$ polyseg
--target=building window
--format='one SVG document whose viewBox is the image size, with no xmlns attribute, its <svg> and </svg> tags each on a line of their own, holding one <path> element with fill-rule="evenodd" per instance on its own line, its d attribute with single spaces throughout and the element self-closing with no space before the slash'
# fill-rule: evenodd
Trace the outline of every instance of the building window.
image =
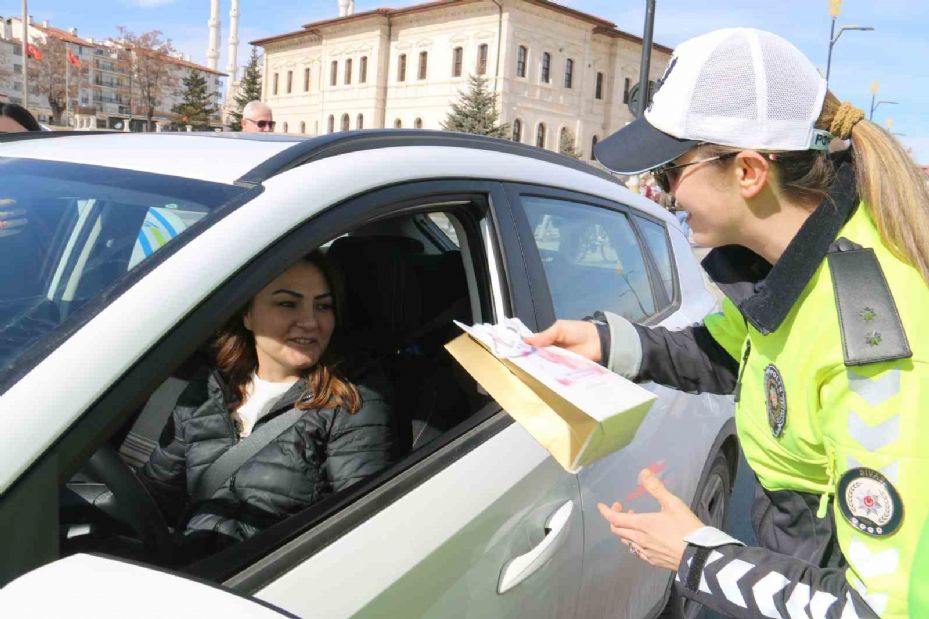
<svg viewBox="0 0 929 619">
<path fill-rule="evenodd" d="M 603 99 L 603 84 L 604 74 L 601 72 L 597 72 L 596 76 L 595 95 L 595 99 Z"/>
<path fill-rule="evenodd" d="M 453 58 L 452 77 L 460 77 L 462 73 L 463 53 L 463 47 L 456 47 L 453 51 Z"/>
<path fill-rule="evenodd" d="M 288 133 L 288 124 L 285 120 L 282 125 L 282 133 Z"/>
<path fill-rule="evenodd" d="M 406 71 L 406 54 L 400 54 L 398 58 L 397 81 L 401 82 L 405 81 Z"/>
<path fill-rule="evenodd" d="M 310 69 L 308 66 L 304 71 L 304 91 L 308 93 L 310 86 Z"/>
<path fill-rule="evenodd" d="M 512 130 L 512 141 L 517 142 L 522 142 L 522 124 L 519 119 L 515 119 L 513 123 Z"/>
<path fill-rule="evenodd" d="M 630 78 L 624 78 L 624 84 L 623 103 L 628 103 L 630 94 Z"/>
<path fill-rule="evenodd" d="M 540 78 L 542 83 L 550 83 L 551 54 L 545 51 L 542 55 L 541 70 L 541 74 Z"/>
<path fill-rule="evenodd" d="M 299 126 L 300 128 L 300 132 L 301 134 L 305 134 L 306 132 L 306 125 L 305 121 L 301 121 Z"/>
<path fill-rule="evenodd" d="M 360 60 L 359 73 L 359 83 L 366 83 L 368 58 L 366 56 L 362 56 Z"/>
<path fill-rule="evenodd" d="M 397 118 L 394 122 L 394 128 L 402 128 L 402 123 L 401 119 Z"/>
<path fill-rule="evenodd" d="M 329 115 L 328 120 L 328 133 L 334 133 L 334 115 Z"/>
<path fill-rule="evenodd" d="M 414 121 L 414 125 L 413 125 L 415 129 L 422 129 L 423 123 L 421 118 L 417 117 Z"/>
<path fill-rule="evenodd" d="M 565 67 L 564 86 L 569 89 L 572 88 L 573 84 L 574 63 L 573 59 L 566 59 Z"/>
<path fill-rule="evenodd" d="M 272 89 L 272 94 L 277 96 L 278 92 L 279 78 L 279 74 L 274 72 L 273 76 Z"/>
<path fill-rule="evenodd" d="M 289 95 L 292 91 L 293 71 L 287 71 L 287 92 Z"/>
<path fill-rule="evenodd" d="M 478 48 L 477 74 L 482 75 L 486 74 L 487 68 L 488 46 L 487 44 L 481 44 Z"/>
<path fill-rule="evenodd" d="M 537 129 L 536 142 L 536 146 L 541 148 L 545 148 L 546 130 L 544 123 L 540 123 Z"/>
<path fill-rule="evenodd" d="M 428 52 L 423 51 L 419 53 L 419 57 L 418 80 L 425 80 L 427 75 Z"/>
<path fill-rule="evenodd" d="M 345 65 L 344 84 L 351 84 L 352 80 L 352 59 L 345 59 Z"/>
<path fill-rule="evenodd" d="M 364 128 L 364 118 L 363 114 L 358 114 L 356 120 L 356 129 L 360 129 L 359 130 Z"/>
<path fill-rule="evenodd" d="M 350 119 L 349 114 L 346 113 L 341 116 L 341 131 L 346 131 L 350 130 Z"/>
<path fill-rule="evenodd" d="M 520 45 L 517 51 L 517 58 L 516 71 L 517 77 L 526 77 L 528 51 L 527 47 Z"/>
<path fill-rule="evenodd" d="M 592 138 L 591 150 L 590 159 L 593 160 L 595 159 L 595 154 L 594 154 L 598 141 L 598 136 L 594 135 Z"/>
<path fill-rule="evenodd" d="M 334 60 L 331 61 L 330 76 L 330 86 L 336 86 L 337 84 L 338 62 Z"/>
</svg>

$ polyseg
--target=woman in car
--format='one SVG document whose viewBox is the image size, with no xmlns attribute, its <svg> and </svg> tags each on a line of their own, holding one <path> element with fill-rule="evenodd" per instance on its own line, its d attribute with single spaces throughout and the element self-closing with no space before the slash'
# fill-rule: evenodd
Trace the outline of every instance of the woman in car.
<svg viewBox="0 0 929 619">
<path fill-rule="evenodd" d="M 41 131 L 42 127 L 28 110 L 20 105 L 12 103 L 0 103 L 0 133 L 10 133 L 32 131 Z"/>
<path fill-rule="evenodd" d="M 676 571 L 682 594 L 714 610 L 738 618 L 814 617 L 818 618 L 929 617 L 929 462 L 925 449 L 929 436 L 929 189 L 925 176 L 896 141 L 849 103 L 838 102 L 813 64 L 788 42 L 768 32 L 726 28 L 684 42 L 675 51 L 647 113 L 597 146 L 597 158 L 607 167 L 626 174 L 651 170 L 688 216 L 695 242 L 714 249 L 702 264 L 726 296 L 721 311 L 682 331 L 645 327 L 608 314 L 591 323 L 562 321 L 529 341 L 534 345 L 559 344 L 601 361 L 629 379 L 658 382 L 688 392 L 734 393 L 739 442 L 758 482 L 751 517 L 760 547 L 751 548 L 701 521 L 651 473 L 643 470 L 639 481 L 658 501 L 660 512 L 635 513 L 618 503 L 600 506 L 602 515 L 633 554 L 653 565 Z M 834 138 L 849 144 L 847 151 L 829 154 Z"/>
<path fill-rule="evenodd" d="M 337 276 L 323 254 L 315 250 L 264 287 L 212 341 L 213 366 L 204 368 L 179 399 L 157 447 L 139 473 L 171 523 L 177 522 L 189 554 L 197 554 L 246 537 L 388 466 L 394 439 L 390 408 L 384 395 L 387 390 L 374 371 L 347 371 L 336 352 L 343 297 Z"/>
</svg>

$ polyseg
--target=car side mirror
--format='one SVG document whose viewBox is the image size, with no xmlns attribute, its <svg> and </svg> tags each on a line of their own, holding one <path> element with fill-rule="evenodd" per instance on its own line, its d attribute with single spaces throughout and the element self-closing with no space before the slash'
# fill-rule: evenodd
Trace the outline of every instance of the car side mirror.
<svg viewBox="0 0 929 619">
<path fill-rule="evenodd" d="M 161 619 L 177 615 L 179 604 L 195 613 L 253 619 L 276 619 L 295 616 L 260 600 L 241 596 L 224 588 L 188 579 L 181 575 L 100 556 L 77 554 L 43 566 L 16 579 L 0 590 L 0 604 L 5 616 L 39 616 L 106 617 L 129 616 L 139 619 Z"/>
</svg>

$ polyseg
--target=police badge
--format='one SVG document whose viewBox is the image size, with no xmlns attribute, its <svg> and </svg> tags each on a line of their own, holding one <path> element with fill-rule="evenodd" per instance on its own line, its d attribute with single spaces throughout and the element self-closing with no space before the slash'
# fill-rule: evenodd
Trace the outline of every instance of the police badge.
<svg viewBox="0 0 929 619">
<path fill-rule="evenodd" d="M 773 363 L 766 367 L 764 375 L 766 406 L 770 428 L 774 437 L 779 438 L 783 433 L 786 424 L 787 408 L 786 393 L 782 377 L 778 369 Z"/>
</svg>

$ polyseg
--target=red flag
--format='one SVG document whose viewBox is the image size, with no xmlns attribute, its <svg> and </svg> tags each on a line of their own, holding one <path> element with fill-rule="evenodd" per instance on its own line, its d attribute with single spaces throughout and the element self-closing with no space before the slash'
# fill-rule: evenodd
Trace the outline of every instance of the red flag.
<svg viewBox="0 0 929 619">
<path fill-rule="evenodd" d="M 40 49 L 31 43 L 27 43 L 27 56 L 31 57 L 37 60 L 42 60 L 42 53 Z"/>
<path fill-rule="evenodd" d="M 78 57 L 72 51 L 68 50 L 67 55 L 68 53 L 68 62 L 72 65 L 78 68 L 81 68 L 81 63 Z"/>
</svg>

